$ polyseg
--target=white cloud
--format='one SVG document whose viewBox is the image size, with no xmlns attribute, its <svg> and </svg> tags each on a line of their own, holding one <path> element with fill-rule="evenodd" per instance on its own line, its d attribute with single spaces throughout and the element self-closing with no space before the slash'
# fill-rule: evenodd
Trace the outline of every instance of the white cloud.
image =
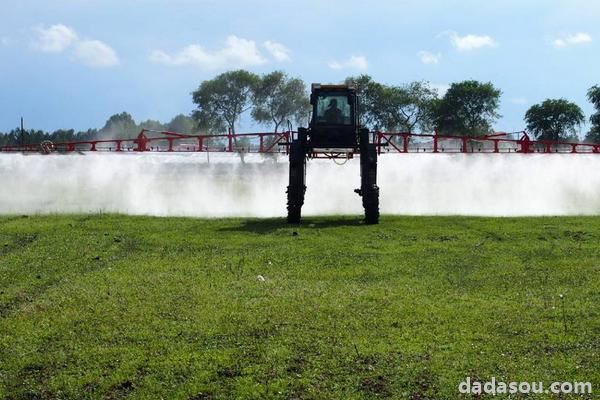
<svg viewBox="0 0 600 400">
<path fill-rule="evenodd" d="M 46 28 L 42 26 L 34 28 L 37 33 L 37 38 L 32 42 L 32 46 L 38 50 L 47 53 L 60 53 L 64 51 L 76 41 L 78 40 L 78 36 L 74 30 L 62 24 L 57 24 Z"/>
<path fill-rule="evenodd" d="M 584 44 L 592 42 L 592 37 L 586 33 L 580 32 L 575 34 L 564 36 L 566 37 L 559 38 L 553 41 L 553 46 L 559 48 L 563 48 L 572 45 L 577 45 Z"/>
<path fill-rule="evenodd" d="M 273 57 L 276 61 L 281 62 L 287 62 L 291 61 L 290 54 L 290 50 L 282 44 L 276 42 L 270 41 L 266 41 L 262 44 Z"/>
<path fill-rule="evenodd" d="M 461 36 L 457 33 L 453 31 L 445 32 L 449 37 L 451 43 L 453 47 L 462 52 L 470 51 L 486 47 L 497 47 L 497 42 L 491 36 L 487 35 L 482 35 L 468 34 L 464 36 Z"/>
<path fill-rule="evenodd" d="M 69 50 L 71 55 L 72 60 L 91 67 L 111 67 L 119 64 L 119 59 L 116 52 L 108 45 L 102 41 L 80 38 L 78 34 L 71 28 L 61 24 L 56 24 L 48 28 L 42 27 L 33 28 L 37 33 L 37 37 L 32 43 L 32 47 L 37 50 L 46 53 L 63 53 Z"/>
<path fill-rule="evenodd" d="M 119 60 L 115 51 L 110 47 L 104 43 L 98 40 L 82 40 L 77 43 L 74 52 L 74 57 L 79 61 L 86 65 L 93 67 L 111 67 L 119 64 Z"/>
<path fill-rule="evenodd" d="M 442 97 L 444 96 L 450 87 L 450 85 L 441 83 L 429 83 L 429 86 L 437 91 L 439 96 Z"/>
<path fill-rule="evenodd" d="M 327 65 L 332 69 L 338 70 L 343 69 L 347 69 L 366 70 L 368 67 L 368 63 L 366 57 L 362 56 L 352 56 L 346 60 L 340 61 L 332 61 Z"/>
<path fill-rule="evenodd" d="M 10 42 L 10 39 L 7 37 L 0 37 L 0 46 L 8 46 Z"/>
<path fill-rule="evenodd" d="M 425 64 L 437 64 L 439 63 L 441 58 L 441 54 L 439 53 L 435 54 L 427 51 L 418 51 L 417 55 L 422 63 Z"/>
<path fill-rule="evenodd" d="M 517 98 L 513 98 L 509 101 L 512 101 L 510 102 L 516 105 L 526 105 L 528 102 L 526 98 L 524 97 L 515 97 Z"/>
<path fill-rule="evenodd" d="M 169 65 L 194 65 L 209 69 L 228 68 L 238 68 L 247 67 L 265 64 L 267 61 L 262 55 L 258 49 L 254 41 L 231 35 L 225 40 L 225 45 L 222 49 L 211 52 L 204 50 L 199 44 L 193 44 L 186 47 L 173 55 L 161 50 L 155 50 L 151 52 L 150 60 L 154 62 Z"/>
</svg>

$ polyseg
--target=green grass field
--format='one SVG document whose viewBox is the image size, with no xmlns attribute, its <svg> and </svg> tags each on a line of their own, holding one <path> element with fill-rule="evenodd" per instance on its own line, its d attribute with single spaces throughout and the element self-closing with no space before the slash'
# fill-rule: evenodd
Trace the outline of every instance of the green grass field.
<svg viewBox="0 0 600 400">
<path fill-rule="evenodd" d="M 354 217 L 308 218 L 301 227 L 286 226 L 281 219 L 219 219 L 213 220 L 92 215 L 88 216 L 0 217 L 0 399 L 164 398 L 169 399 L 458 399 L 458 384 L 467 377 L 484 381 L 492 377 L 509 381 L 589 381 L 600 392 L 600 218 L 533 218 L 383 217 L 380 226 L 364 226 Z M 534 398 L 566 398 L 570 396 L 539 396 Z"/>
</svg>

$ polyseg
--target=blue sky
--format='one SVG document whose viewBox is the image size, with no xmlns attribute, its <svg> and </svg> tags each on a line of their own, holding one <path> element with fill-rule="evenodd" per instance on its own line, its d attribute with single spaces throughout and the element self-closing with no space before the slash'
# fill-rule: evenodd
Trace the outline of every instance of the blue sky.
<svg viewBox="0 0 600 400">
<path fill-rule="evenodd" d="M 528 107 L 547 98 L 566 98 L 579 104 L 589 117 L 592 109 L 584 97 L 588 87 L 600 83 L 600 23 L 600 2 L 591 0 L 510 0 L 328 1 L 77 0 L 0 0 L 0 132 L 16 127 L 22 114 L 29 128 L 44 129 L 101 127 L 110 114 L 129 111 L 136 120 L 157 119 L 164 121 L 179 113 L 189 113 L 193 108 L 190 94 L 202 81 L 228 69 L 243 68 L 259 73 L 280 69 L 309 82 L 337 82 L 350 75 L 368 73 L 382 83 L 399 84 L 415 80 L 426 80 L 443 90 L 449 83 L 467 79 L 491 81 L 502 90 L 501 117 L 495 129 L 508 131 L 524 129 L 523 116 Z M 256 129 L 246 122 L 241 130 Z"/>
</svg>

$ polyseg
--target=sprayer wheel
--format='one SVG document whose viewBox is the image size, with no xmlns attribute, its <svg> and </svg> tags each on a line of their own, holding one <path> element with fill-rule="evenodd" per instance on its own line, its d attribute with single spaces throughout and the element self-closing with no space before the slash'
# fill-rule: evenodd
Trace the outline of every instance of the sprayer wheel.
<svg viewBox="0 0 600 400">
<path fill-rule="evenodd" d="M 291 224 L 299 224 L 301 219 L 301 208 L 296 206 L 288 206 L 288 211 L 287 222 Z"/>
<path fill-rule="evenodd" d="M 378 224 L 379 220 L 379 187 L 375 186 L 363 192 L 363 205 L 365 212 L 365 224 Z"/>
<path fill-rule="evenodd" d="M 300 223 L 301 217 L 301 209 L 304 202 L 304 195 L 306 190 L 305 181 L 306 163 L 305 154 L 303 150 L 302 143 L 298 140 L 294 140 L 290 147 L 289 164 L 289 185 L 287 189 L 287 206 L 288 214 L 287 221 L 291 224 L 296 224 Z"/>
<path fill-rule="evenodd" d="M 287 208 L 288 214 L 287 218 L 287 222 L 291 224 L 299 224 L 301 219 L 301 210 L 303 203 L 303 195 L 305 188 L 303 187 L 297 187 L 298 185 L 294 186 L 296 187 L 289 186 L 287 190 L 288 197 Z"/>
</svg>

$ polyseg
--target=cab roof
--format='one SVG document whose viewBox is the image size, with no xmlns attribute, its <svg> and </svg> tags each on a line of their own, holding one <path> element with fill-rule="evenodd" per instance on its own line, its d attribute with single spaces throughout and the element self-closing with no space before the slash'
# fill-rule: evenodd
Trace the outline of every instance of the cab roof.
<svg viewBox="0 0 600 400">
<path fill-rule="evenodd" d="M 312 83 L 311 87 L 311 91 L 320 90 L 331 90 L 335 91 L 337 90 L 341 91 L 352 90 L 350 91 L 355 90 L 355 87 L 351 85 L 339 84 L 330 84 Z"/>
</svg>

